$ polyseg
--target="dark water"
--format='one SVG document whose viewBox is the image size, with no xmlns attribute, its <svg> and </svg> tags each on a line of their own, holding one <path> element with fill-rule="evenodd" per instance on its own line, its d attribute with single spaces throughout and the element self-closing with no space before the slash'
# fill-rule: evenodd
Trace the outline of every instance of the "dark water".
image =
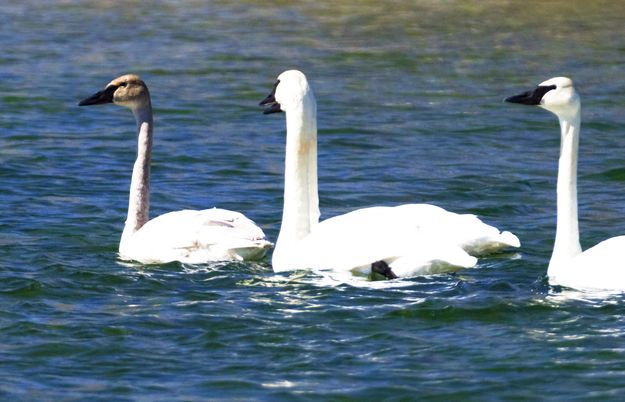
<svg viewBox="0 0 625 402">
<path fill-rule="evenodd" d="M 504 399 L 621 400 L 625 395 L 625 299 L 619 295 L 590 295 L 549 287 L 545 275 L 555 228 L 555 184 L 559 139 L 556 119 L 545 111 L 504 104 L 502 99 L 559 74 L 574 78 L 583 101 L 579 188 L 582 243 L 585 247 L 625 231 L 625 96 L 625 14 L 619 1 L 415 1 L 330 1 L 154 2 L 5 0 L 0 4 L 0 396 L 1 400 L 269 400 L 499 400 Z M 281 219 L 284 116 L 263 116 L 258 105 L 280 72 L 291 67 L 306 72 L 318 98 L 320 199 L 323 218 L 364 206 L 427 201 L 458 212 L 476 213 L 488 222 L 517 233 L 523 244 L 521 253 L 482 259 L 476 268 L 451 275 L 406 279 L 396 283 L 338 284 L 309 273 L 273 274 L 268 259 L 260 264 L 221 263 L 202 266 L 167 265 L 148 267 L 125 265 L 116 260 L 136 143 L 132 114 L 114 106 L 78 108 L 76 103 L 122 73 L 139 73 L 150 87 L 156 114 L 156 139 L 153 159 L 152 217 L 171 210 L 217 206 L 245 212 L 275 240 Z"/>
</svg>

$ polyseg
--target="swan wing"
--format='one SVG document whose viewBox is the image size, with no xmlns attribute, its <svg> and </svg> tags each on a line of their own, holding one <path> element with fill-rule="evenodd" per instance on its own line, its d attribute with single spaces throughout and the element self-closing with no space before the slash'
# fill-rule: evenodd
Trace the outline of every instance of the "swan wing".
<svg viewBox="0 0 625 402">
<path fill-rule="evenodd" d="M 128 245 L 119 248 L 122 258 L 135 260 L 145 263 L 160 263 L 174 261 L 189 263 L 200 263 L 212 261 L 259 259 L 265 255 L 267 249 L 272 246 L 261 229 L 252 221 L 240 213 L 222 209 L 215 208 L 203 210 L 184 210 L 166 213 L 151 220 L 133 235 Z"/>
<path fill-rule="evenodd" d="M 517 236 L 507 231 L 501 232 L 496 228 L 481 221 L 477 216 L 470 214 L 457 214 L 436 206 L 427 204 L 406 204 L 396 207 L 399 213 L 419 222 L 423 232 L 427 232 L 429 236 L 440 240 L 444 239 L 460 246 L 468 253 L 474 256 L 481 256 L 499 251 L 506 248 L 520 248 L 520 242 Z"/>
</svg>

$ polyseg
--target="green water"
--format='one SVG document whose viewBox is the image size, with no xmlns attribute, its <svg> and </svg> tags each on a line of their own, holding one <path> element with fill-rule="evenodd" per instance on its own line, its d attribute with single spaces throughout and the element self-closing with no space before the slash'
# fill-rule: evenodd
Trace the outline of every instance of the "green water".
<svg viewBox="0 0 625 402">
<path fill-rule="evenodd" d="M 625 394 L 625 304 L 622 295 L 590 295 L 548 286 L 545 275 L 555 232 L 555 183 L 559 145 L 557 120 L 547 112 L 503 103 L 503 99 L 559 74 L 573 77 L 583 102 L 583 121 L 579 166 L 580 229 L 583 247 L 625 232 L 625 157 L 625 53 L 622 3 L 615 1 L 332 1 L 154 2 L 6 0 L 0 4 L 0 342 L 0 400 L 204 401 L 209 400 L 323 401 L 328 400 L 621 400 Z M 475 213 L 487 222 L 517 234 L 523 243 L 522 251 L 480 260 L 478 267 L 455 274 L 370 283 L 340 284 L 306 271 L 274 275 L 268 259 L 258 264 L 226 263 L 191 266 L 176 264 L 148 267 L 120 263 L 115 255 L 127 208 L 127 192 L 136 144 L 133 119 L 129 111 L 114 107 L 78 108 L 75 104 L 124 72 L 138 73 L 149 85 L 157 118 L 152 170 L 151 216 L 185 208 L 201 209 L 216 206 L 244 212 L 276 240 L 281 217 L 284 146 L 284 116 L 264 116 L 257 104 L 269 92 L 279 72 L 292 68 L 304 70 L 317 96 L 319 123 L 319 182 L 322 219 L 365 206 L 427 201 L 456 212 Z"/>
</svg>

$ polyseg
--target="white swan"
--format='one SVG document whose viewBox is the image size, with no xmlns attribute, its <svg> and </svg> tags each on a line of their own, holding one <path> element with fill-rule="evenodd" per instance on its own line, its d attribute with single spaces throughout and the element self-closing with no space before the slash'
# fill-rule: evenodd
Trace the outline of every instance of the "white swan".
<svg viewBox="0 0 625 402">
<path fill-rule="evenodd" d="M 508 102 L 539 106 L 555 114 L 559 119 L 561 130 L 561 146 L 557 184 L 557 223 L 554 247 L 547 273 L 550 284 L 582 289 L 625 290 L 625 236 L 619 236 L 606 240 L 583 252 L 579 242 L 577 202 L 577 170 L 578 148 L 581 118 L 581 109 L 580 98 L 575 90 L 571 79 L 564 77 L 556 77 L 543 82 L 532 90 L 504 99 Z"/>
<path fill-rule="evenodd" d="M 270 95 L 259 104 L 268 106 L 263 113 L 286 112 L 287 139 L 286 144 L 284 200 L 282 224 L 273 255 L 272 264 L 275 271 L 298 269 L 331 269 L 364 274 L 379 272 L 388 278 L 445 272 L 473 266 L 477 260 L 465 252 L 474 253 L 492 252 L 504 247 L 519 247 L 519 240 L 509 232 L 500 233 L 496 228 L 485 224 L 473 215 L 459 215 L 435 206 L 424 204 L 411 204 L 394 207 L 372 207 L 358 210 L 319 222 L 317 179 L 317 135 L 315 98 L 304 74 L 299 71 L 289 70 L 280 75 Z"/>
<path fill-rule="evenodd" d="M 186 263 L 200 263 L 212 261 L 259 259 L 264 256 L 271 243 L 267 241 L 263 231 L 241 213 L 216 208 L 198 211 L 192 210 L 184 210 L 167 213 L 148 221 L 150 164 L 153 135 L 153 120 L 151 102 L 147 85 L 135 75 L 123 75 L 113 80 L 101 91 L 81 101 L 79 106 L 113 103 L 130 108 L 135 117 L 138 130 L 138 151 L 132 174 L 129 198 L 128 215 L 119 245 L 119 256 L 125 260 L 133 260 L 143 263 L 164 263 L 174 261 Z"/>
</svg>

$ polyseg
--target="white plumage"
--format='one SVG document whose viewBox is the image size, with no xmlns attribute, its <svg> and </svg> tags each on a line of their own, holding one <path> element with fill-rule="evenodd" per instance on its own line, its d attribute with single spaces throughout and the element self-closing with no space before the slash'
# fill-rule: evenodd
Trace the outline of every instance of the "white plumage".
<svg viewBox="0 0 625 402">
<path fill-rule="evenodd" d="M 519 238 L 508 232 L 501 233 L 495 228 L 485 224 L 473 215 L 459 215 L 435 206 L 424 204 L 410 204 L 393 207 L 374 207 L 361 209 L 319 222 L 317 179 L 317 148 L 316 101 L 304 74 L 291 69 L 280 75 L 273 92 L 260 103 L 268 106 L 264 113 L 286 112 L 287 133 L 285 165 L 284 209 L 281 229 L 273 255 L 272 265 L 276 272 L 297 269 L 328 269 L 369 275 L 373 262 L 384 261 L 397 276 L 410 276 L 453 271 L 475 265 L 476 259 L 466 252 L 480 254 L 496 251 L 505 247 L 520 247 Z"/>
<path fill-rule="evenodd" d="M 625 236 L 618 236 L 603 241 L 572 258 L 567 262 L 550 267 L 549 272 L 550 283 L 580 289 L 625 290 Z"/>
<path fill-rule="evenodd" d="M 191 264 L 197 264 L 212 261 L 230 261 L 257 260 L 262 258 L 271 244 L 267 241 L 263 232 L 256 224 L 241 213 L 222 209 L 213 208 L 204 210 L 184 210 L 166 213 L 149 221 L 140 229 L 132 235 L 128 241 L 120 245 L 120 255 L 122 259 L 135 260 L 144 263 L 159 263 L 173 261 L 178 261 Z"/>
</svg>

